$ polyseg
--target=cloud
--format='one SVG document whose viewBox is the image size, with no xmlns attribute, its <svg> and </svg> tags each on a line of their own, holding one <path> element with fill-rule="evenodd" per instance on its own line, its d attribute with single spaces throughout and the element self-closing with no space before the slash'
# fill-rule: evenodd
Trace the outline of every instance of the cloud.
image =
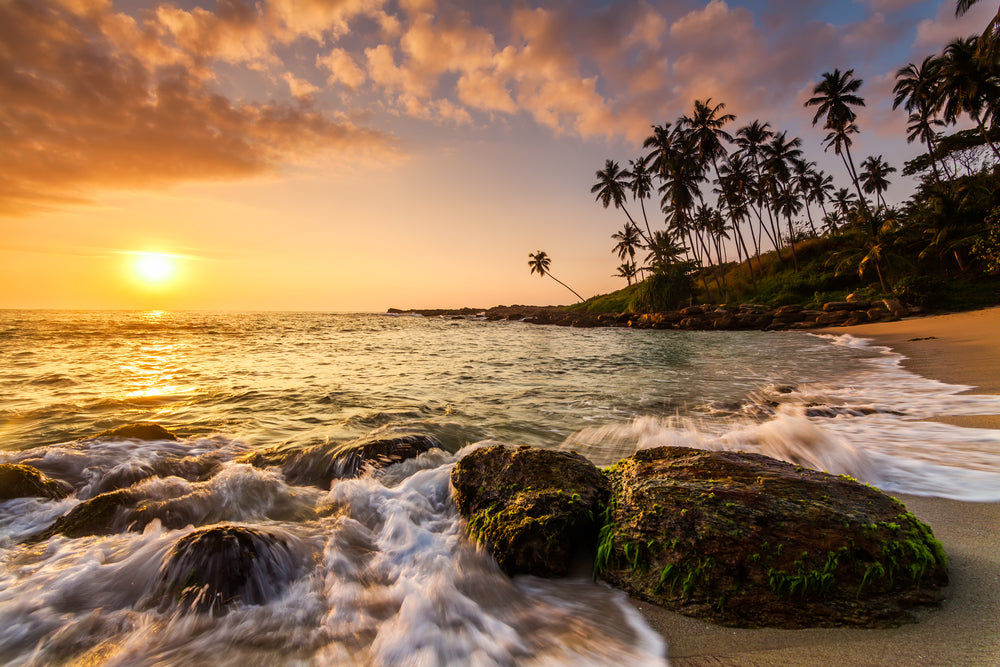
<svg viewBox="0 0 1000 667">
<path fill-rule="evenodd" d="M 362 85 L 366 79 L 365 73 L 357 64 L 350 54 L 340 48 L 335 48 L 326 55 L 317 57 L 316 65 L 329 71 L 328 84 L 340 83 L 351 89 L 355 89 Z"/>
<path fill-rule="evenodd" d="M 22 213 L 62 202 L 86 200 L 90 189 L 108 187 L 143 187 L 194 179 L 229 179 L 246 177 L 279 169 L 281 165 L 324 151 L 390 151 L 393 142 L 388 135 L 333 120 L 319 111 L 285 102 L 254 103 L 232 100 L 212 90 L 204 77 L 179 65 L 150 65 L 134 47 L 143 43 L 149 51 L 149 33 L 108 14 L 108 4 L 74 2 L 71 6 L 8 2 L 0 4 L 0 133 L 0 213 Z M 302 83 L 294 79 L 288 83 L 303 92 Z"/>
<path fill-rule="evenodd" d="M 312 101 L 314 94 L 319 92 L 319 88 L 308 81 L 297 77 L 292 72 L 286 72 L 282 78 L 288 84 L 290 92 L 296 100 L 305 101 Z"/>
<path fill-rule="evenodd" d="M 942 2 L 934 19 L 926 19 L 919 22 L 914 47 L 923 51 L 940 52 L 950 42 L 957 38 L 981 34 L 995 14 L 993 8 L 993 3 L 985 2 L 976 3 L 963 17 L 955 17 L 954 5 L 952 2 Z"/>
</svg>

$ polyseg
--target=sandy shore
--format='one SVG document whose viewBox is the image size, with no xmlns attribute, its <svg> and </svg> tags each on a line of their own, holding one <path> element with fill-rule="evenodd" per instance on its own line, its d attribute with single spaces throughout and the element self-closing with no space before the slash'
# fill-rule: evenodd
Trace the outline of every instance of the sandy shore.
<svg viewBox="0 0 1000 667">
<path fill-rule="evenodd" d="M 845 666 L 926 665 L 1000 667 L 1000 503 L 973 503 L 913 496 L 898 496 L 916 515 L 931 526 L 949 554 L 951 581 L 942 607 L 919 612 L 917 623 L 885 630 L 829 629 L 789 630 L 760 629 L 750 630 L 726 628 L 665 611 L 639 601 L 634 604 L 666 639 L 671 664 L 679 667 L 706 666 Z M 834 333 L 870 338 L 907 356 L 904 367 L 921 375 L 953 384 L 969 385 L 974 392 L 1000 394 L 1000 307 L 986 310 L 829 330 Z M 967 427 L 1000 428 L 1000 416 L 943 417 L 939 421 Z"/>
</svg>

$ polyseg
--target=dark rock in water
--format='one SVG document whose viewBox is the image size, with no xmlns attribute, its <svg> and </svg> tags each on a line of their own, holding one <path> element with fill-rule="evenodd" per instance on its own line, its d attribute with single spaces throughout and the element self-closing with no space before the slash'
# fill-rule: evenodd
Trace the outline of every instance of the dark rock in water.
<svg viewBox="0 0 1000 667">
<path fill-rule="evenodd" d="M 167 440 L 176 441 L 178 437 L 157 423 L 147 422 L 138 423 L 125 425 L 104 431 L 96 435 L 93 439 L 135 440 L 150 441 Z"/>
<path fill-rule="evenodd" d="M 55 500 L 61 499 L 73 493 L 73 487 L 65 482 L 47 476 L 31 466 L 16 464 L 0 464 L 0 500 L 5 500 L 24 497 L 42 497 Z"/>
<path fill-rule="evenodd" d="M 524 447 L 519 448 L 497 445 L 474 451 L 457 462 L 450 474 L 459 513 L 468 521 L 469 531 L 494 557 L 502 569 L 510 575 L 522 573 L 544 576 L 567 575 L 575 557 L 593 548 L 597 529 L 595 518 L 607 496 L 607 483 L 600 471 L 580 454 Z"/>
<path fill-rule="evenodd" d="M 142 499 L 142 495 L 127 489 L 121 489 L 96 496 L 75 506 L 66 514 L 60 517 L 47 529 L 30 540 L 35 541 L 60 534 L 73 538 L 95 535 L 105 535 L 124 531 L 131 523 L 134 506 Z"/>
<path fill-rule="evenodd" d="M 146 463 L 126 462 L 108 471 L 94 486 L 90 495 L 96 496 L 101 493 L 129 487 L 150 477 L 178 477 L 191 482 L 204 481 L 212 477 L 222 467 L 219 454 L 206 454 L 195 457 L 175 458 L 171 457 L 158 458 Z"/>
<path fill-rule="evenodd" d="M 243 457 L 238 461 L 262 468 L 280 466 L 288 484 L 311 485 L 326 489 L 330 487 L 332 480 L 358 477 L 368 470 L 375 470 L 416 456 L 432 448 L 441 447 L 440 441 L 430 436 L 417 434 L 403 434 L 399 435 L 374 437 L 347 443 L 325 443 L 299 450 L 275 449 L 256 452 Z"/>
<path fill-rule="evenodd" d="M 222 524 L 196 530 L 179 539 L 164 557 L 158 573 L 150 603 L 164 612 L 175 605 L 194 611 L 224 614 L 229 606 L 237 602 L 245 604 L 262 604 L 281 595 L 300 569 L 300 563 L 290 544 L 290 537 L 274 531 L 229 524 Z"/>
<path fill-rule="evenodd" d="M 612 492 L 598 550 L 596 568 L 602 578 L 634 595 L 674 611 L 734 626 L 757 627 L 859 626 L 881 627 L 909 620 L 908 608 L 939 602 L 948 579 L 945 553 L 929 528 L 908 512 L 901 502 L 850 478 L 818 472 L 755 454 L 705 451 L 676 447 L 663 447 L 639 452 L 607 470 Z"/>
</svg>

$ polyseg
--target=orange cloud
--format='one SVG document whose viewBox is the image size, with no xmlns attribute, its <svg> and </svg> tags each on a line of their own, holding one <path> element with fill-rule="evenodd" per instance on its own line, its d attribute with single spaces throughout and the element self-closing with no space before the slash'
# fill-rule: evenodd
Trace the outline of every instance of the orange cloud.
<svg viewBox="0 0 1000 667">
<path fill-rule="evenodd" d="M 184 180 L 238 178 L 275 170 L 283 163 L 326 150 L 391 150 L 389 136 L 338 122 L 310 108 L 286 103 L 249 103 L 229 99 L 210 89 L 203 78 L 179 66 L 152 66 L 127 48 L 148 39 L 149 35 L 107 15 L 107 4 L 74 2 L 71 11 L 60 5 L 45 7 L 27 3 L 0 3 L 0 138 L 5 148 L 0 154 L 0 213 L 21 213 L 63 202 L 87 199 L 87 188 L 147 186 Z M 123 34 L 130 36 L 124 46 L 114 41 Z M 118 31 L 103 32 L 104 25 L 117 25 Z M 83 7 L 83 15 L 72 13 Z"/>
</svg>

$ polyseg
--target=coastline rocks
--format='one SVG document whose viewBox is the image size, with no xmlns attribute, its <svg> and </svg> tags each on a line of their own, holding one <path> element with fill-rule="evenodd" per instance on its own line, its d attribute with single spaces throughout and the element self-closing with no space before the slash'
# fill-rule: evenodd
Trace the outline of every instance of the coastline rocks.
<svg viewBox="0 0 1000 667">
<path fill-rule="evenodd" d="M 177 436 L 159 424 L 152 422 L 141 422 L 117 427 L 104 431 L 87 439 L 127 440 L 156 441 L 164 440 L 177 441 Z"/>
<path fill-rule="evenodd" d="M 65 482 L 48 477 L 35 468 L 20 464 L 0 464 L 0 501 L 25 497 L 41 497 L 53 500 L 59 500 L 73 493 L 73 487 Z"/>
<path fill-rule="evenodd" d="M 150 603 L 163 611 L 177 605 L 192 611 L 224 615 L 230 606 L 238 601 L 244 604 L 262 604 L 280 595 L 295 577 L 300 565 L 291 544 L 291 536 L 275 531 L 230 524 L 220 524 L 195 530 L 180 538 L 162 559 Z"/>
<path fill-rule="evenodd" d="M 516 448 L 498 444 L 473 451 L 455 464 L 451 474 L 454 497 L 460 513 L 468 522 L 469 532 L 495 559 L 503 571 L 510 575 L 564 576 L 568 574 L 577 556 L 592 552 L 598 528 L 595 520 L 607 498 L 607 482 L 602 473 L 584 457 L 575 453 L 524 447 Z"/>
<path fill-rule="evenodd" d="M 238 462 L 249 464 L 259 468 L 279 466 L 287 482 L 296 485 L 309 485 L 329 490 L 332 480 L 358 477 L 368 470 L 375 470 L 414 457 L 435 447 L 441 448 L 440 442 L 431 436 L 419 434 L 402 434 L 387 436 L 375 436 L 353 442 L 343 443 L 323 443 L 303 449 L 274 449 L 251 453 L 240 458 Z"/>
<path fill-rule="evenodd" d="M 33 537 L 29 541 L 44 540 L 58 533 L 70 538 L 75 538 L 96 535 L 106 535 L 124 531 L 134 519 L 134 506 L 143 498 L 142 494 L 129 489 L 121 489 L 100 494 L 75 506 L 67 513 L 57 519 L 49 528 Z"/>
<path fill-rule="evenodd" d="M 749 627 L 888 626 L 907 620 L 910 607 L 939 602 L 948 579 L 945 553 L 931 531 L 895 499 L 847 477 L 818 472 L 755 454 L 696 450 L 678 447 L 662 447 L 639 452 L 608 469 L 612 496 L 605 514 L 595 567 L 602 578 L 636 596 L 668 609 L 728 625 Z"/>
</svg>

